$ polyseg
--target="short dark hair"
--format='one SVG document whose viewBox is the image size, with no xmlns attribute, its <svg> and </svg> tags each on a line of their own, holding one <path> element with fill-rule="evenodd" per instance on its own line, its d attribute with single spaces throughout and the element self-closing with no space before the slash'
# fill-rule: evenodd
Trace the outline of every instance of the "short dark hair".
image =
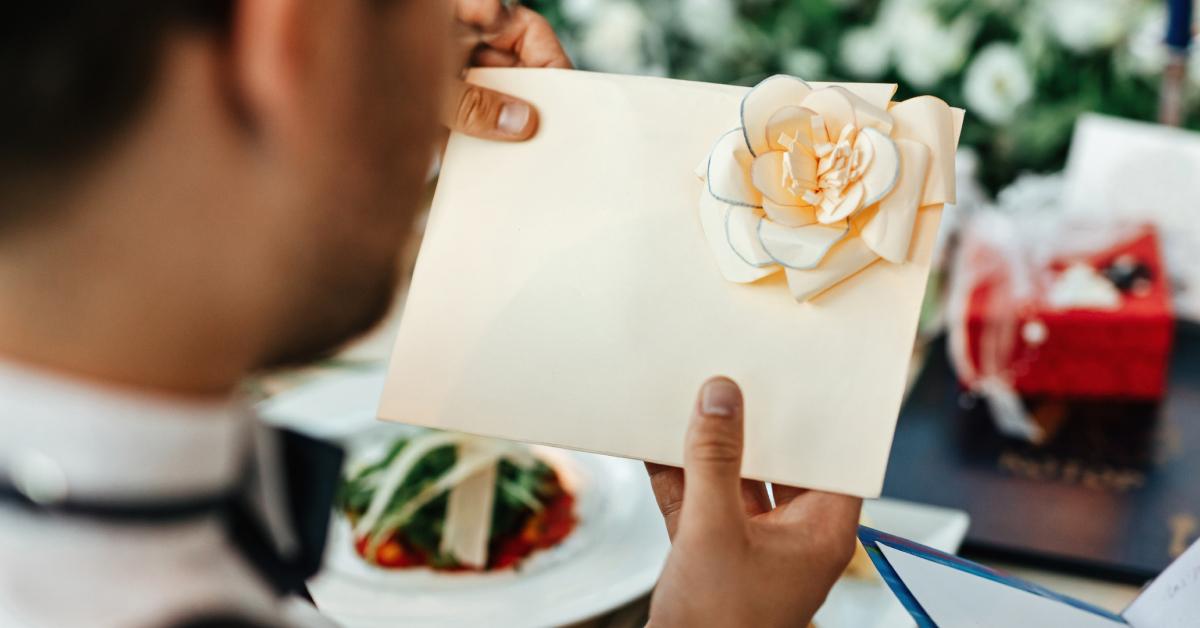
<svg viewBox="0 0 1200 628">
<path fill-rule="evenodd" d="M 43 0 L 35 2 L 18 2 L 0 15 L 0 202 L 11 198 L 12 189 L 31 176 L 62 173 L 86 160 L 134 120 L 155 84 L 163 43 L 173 28 L 218 27 L 229 23 L 233 0 Z M 0 205 L 0 225 L 18 209 Z"/>
</svg>

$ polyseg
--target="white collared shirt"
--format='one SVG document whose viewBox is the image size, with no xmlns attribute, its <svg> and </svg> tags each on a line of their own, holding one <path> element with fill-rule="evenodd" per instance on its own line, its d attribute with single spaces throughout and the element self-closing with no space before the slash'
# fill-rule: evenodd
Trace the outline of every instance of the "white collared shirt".
<svg viewBox="0 0 1200 628">
<path fill-rule="evenodd" d="M 289 626 L 330 626 L 329 622 L 297 599 L 279 599 L 227 540 L 222 522 L 214 516 L 173 523 L 108 523 L 70 515 L 37 513 L 0 502 L 0 626 L 7 628 L 118 628 L 163 626 L 199 614 L 222 612 L 265 623 Z M 197 403 L 110 388 L 0 361 L 0 476 L 37 499 L 123 502 L 221 493 L 238 481 L 250 446 L 261 456 L 264 449 L 253 415 L 238 401 Z M 257 492 L 261 514 L 278 546 L 291 542 L 279 491 L 271 487 L 269 475 Z"/>
</svg>

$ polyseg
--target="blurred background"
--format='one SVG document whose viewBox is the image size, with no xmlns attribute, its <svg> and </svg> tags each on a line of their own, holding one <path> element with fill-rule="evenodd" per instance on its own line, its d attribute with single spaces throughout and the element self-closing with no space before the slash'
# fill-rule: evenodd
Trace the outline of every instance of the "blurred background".
<svg viewBox="0 0 1200 628">
<path fill-rule="evenodd" d="M 567 43 L 572 58 L 584 69 L 749 85 L 778 72 L 813 81 L 871 81 L 899 83 L 898 99 L 929 93 L 969 111 L 961 145 L 972 148 L 980 159 L 979 182 L 994 194 L 1026 171 L 1047 172 L 1062 169 L 1077 116 L 1089 111 L 1142 120 L 1157 119 L 1160 86 L 1170 53 L 1163 44 L 1168 22 L 1168 3 L 1163 0 L 530 0 L 525 3 L 549 17 Z M 1200 64 L 1192 64 L 1185 89 L 1200 92 Z M 1196 106 L 1185 110 L 1184 124 L 1195 128 L 1200 122 Z"/>
</svg>

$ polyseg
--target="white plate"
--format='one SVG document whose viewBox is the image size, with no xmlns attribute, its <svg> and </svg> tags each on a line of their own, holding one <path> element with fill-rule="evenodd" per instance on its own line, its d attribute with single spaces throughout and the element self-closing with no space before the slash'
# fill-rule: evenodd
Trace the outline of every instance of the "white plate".
<svg viewBox="0 0 1200 628">
<path fill-rule="evenodd" d="M 348 628 L 411 626 L 555 626 L 585 620 L 620 606 L 648 592 L 656 581 L 670 546 L 641 463 L 604 456 L 539 448 L 539 454 L 560 469 L 577 496 L 578 527 L 561 545 L 535 554 L 515 571 L 492 573 L 439 573 L 428 569 L 388 570 L 369 566 L 354 552 L 348 527 L 339 516 L 330 536 L 325 568 L 308 586 L 320 611 Z"/>
<path fill-rule="evenodd" d="M 815 619 L 818 628 L 912 628 L 916 624 L 882 580 L 877 577 L 870 580 L 843 578 L 835 586 Z M 956 552 L 965 536 L 969 523 L 969 517 L 965 512 L 895 500 L 882 499 L 865 502 L 864 514 L 869 526 L 950 553 Z"/>
</svg>

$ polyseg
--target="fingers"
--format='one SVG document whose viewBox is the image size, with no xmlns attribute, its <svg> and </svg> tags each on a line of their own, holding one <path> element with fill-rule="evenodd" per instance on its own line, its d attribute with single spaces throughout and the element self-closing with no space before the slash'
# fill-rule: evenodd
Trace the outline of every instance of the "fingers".
<svg viewBox="0 0 1200 628">
<path fill-rule="evenodd" d="M 669 536 L 673 541 L 682 509 L 684 491 L 684 479 L 683 470 L 675 467 L 646 462 L 646 467 L 657 503 L 665 524 Z"/>
<path fill-rule="evenodd" d="M 546 20 L 534 11 L 520 6 L 509 8 L 500 0 L 455 0 L 455 10 L 463 41 L 464 60 L 469 56 L 473 65 L 509 67 L 550 67 L 569 68 L 571 64 L 552 28 Z M 456 81 L 446 101 L 447 109 L 443 114 L 444 123 L 454 130 L 485 139 L 508 141 L 522 141 L 535 135 L 539 121 L 536 109 L 522 100 L 484 88 Z"/>
<path fill-rule="evenodd" d="M 508 54 L 504 56 L 493 55 L 475 58 L 482 65 L 533 67 L 570 68 L 571 63 L 552 27 L 546 19 L 531 9 L 519 6 L 506 10 L 499 0 L 459 0 L 457 4 L 458 21 L 478 31 L 483 47 Z"/>
<path fill-rule="evenodd" d="M 687 436 L 684 456 L 685 476 L 682 525 L 703 527 L 709 531 L 731 531 L 744 525 L 742 493 L 740 476 L 743 435 L 743 404 L 741 392 L 735 383 L 726 378 L 713 378 L 703 386 Z"/>
<path fill-rule="evenodd" d="M 524 101 L 492 90 L 468 83 L 456 81 L 451 88 L 451 92 L 446 100 L 448 109 L 443 113 L 444 122 L 451 129 L 481 138 L 505 141 L 520 141 L 533 137 L 538 125 L 538 116 L 534 107 Z"/>
<path fill-rule="evenodd" d="M 509 17 L 494 34 L 485 35 L 485 43 L 494 48 L 514 53 L 521 67 L 570 68 L 572 65 L 552 27 L 546 19 L 536 12 L 525 7 L 516 7 L 509 13 Z"/>
</svg>

